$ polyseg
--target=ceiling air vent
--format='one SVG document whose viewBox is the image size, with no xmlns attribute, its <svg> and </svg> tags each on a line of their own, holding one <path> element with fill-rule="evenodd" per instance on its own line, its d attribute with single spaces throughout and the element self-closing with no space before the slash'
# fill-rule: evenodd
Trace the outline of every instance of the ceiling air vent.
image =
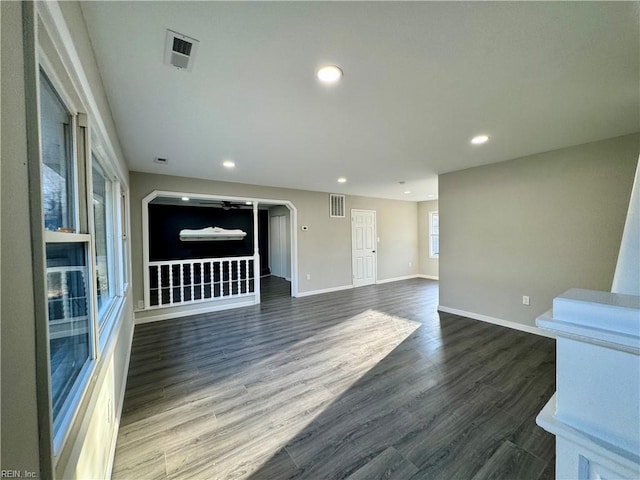
<svg viewBox="0 0 640 480">
<path fill-rule="evenodd" d="M 198 40 L 189 37 L 171 30 L 167 30 L 165 50 L 165 64 L 189 71 L 192 70 L 194 58 L 199 44 Z"/>
<path fill-rule="evenodd" d="M 335 218 L 345 218 L 345 196 L 338 194 L 329 194 L 330 206 L 330 217 Z"/>
</svg>

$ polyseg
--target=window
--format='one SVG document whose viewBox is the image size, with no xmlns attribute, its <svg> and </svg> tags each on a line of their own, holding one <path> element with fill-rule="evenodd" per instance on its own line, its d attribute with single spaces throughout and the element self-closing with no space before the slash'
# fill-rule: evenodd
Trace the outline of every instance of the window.
<svg viewBox="0 0 640 480">
<path fill-rule="evenodd" d="M 128 250 L 126 242 L 119 242 L 124 229 L 127 204 L 125 194 L 99 141 L 99 136 L 89 129 L 87 115 L 73 112 L 56 86 L 43 67 L 39 72 L 40 96 L 41 187 L 46 264 L 47 323 L 49 342 L 49 364 L 54 453 L 60 452 L 103 349 L 107 344 L 123 303 Z M 91 154 L 90 137 L 95 139 L 95 151 Z"/>
<path fill-rule="evenodd" d="M 114 289 L 114 258 L 113 231 L 114 227 L 113 216 L 113 184 L 98 161 L 95 155 L 92 156 L 93 215 L 94 219 L 95 253 L 98 316 L 99 326 L 103 326 L 115 296 Z"/>
<path fill-rule="evenodd" d="M 87 267 L 87 256 L 86 245 L 83 241 L 73 243 L 48 243 L 46 248 L 47 264 L 47 289 L 49 324 L 52 404 L 54 423 L 54 430 L 58 430 L 65 408 L 83 369 L 91 357 L 89 285 L 89 271 Z"/>
<path fill-rule="evenodd" d="M 439 258 L 439 216 L 438 212 L 429 212 L 429 252 L 430 258 Z"/>
<path fill-rule="evenodd" d="M 76 170 L 72 150 L 72 116 L 67 110 L 45 75 L 41 72 L 41 121 L 42 155 L 43 159 L 42 172 L 43 205 L 45 229 L 51 231 L 75 231 L 77 227 L 75 191 L 76 181 Z"/>
<path fill-rule="evenodd" d="M 44 218 L 44 237 L 46 244 L 46 276 L 50 361 L 51 406 L 53 419 L 54 445 L 59 444 L 79 401 L 79 396 L 88 382 L 88 373 L 95 355 L 93 344 L 94 327 L 91 303 L 92 289 L 90 262 L 90 236 L 80 231 L 87 222 L 80 219 L 87 212 L 79 194 L 79 164 L 74 147 L 76 117 L 70 113 L 45 74 L 40 71 L 41 150 L 42 154 L 42 195 Z"/>
</svg>

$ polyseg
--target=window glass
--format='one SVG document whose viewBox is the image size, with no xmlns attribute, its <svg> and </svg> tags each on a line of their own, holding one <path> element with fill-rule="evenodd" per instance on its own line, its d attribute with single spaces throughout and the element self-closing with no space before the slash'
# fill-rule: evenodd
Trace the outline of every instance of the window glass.
<svg viewBox="0 0 640 480">
<path fill-rule="evenodd" d="M 438 212 L 431 212 L 430 215 L 430 243 L 429 241 L 430 249 L 430 257 L 434 258 L 439 257 L 439 217 Z"/>
<path fill-rule="evenodd" d="M 95 157 L 92 155 L 93 203 L 95 241 L 96 263 L 98 316 L 100 323 L 104 320 L 110 304 L 114 297 L 113 278 L 113 252 L 112 241 L 113 223 L 112 218 L 113 202 L 112 198 L 113 192 L 112 182 L 107 176 Z"/>
<path fill-rule="evenodd" d="M 52 404 L 54 423 L 56 427 L 62 412 L 83 367 L 91 357 L 90 343 L 89 292 L 90 279 L 86 260 L 87 256 L 85 243 L 78 242 L 74 243 L 50 243 L 46 245 L 47 263 L 47 295 L 48 299 Z"/>
<path fill-rule="evenodd" d="M 72 118 L 45 75 L 41 71 L 41 130 L 43 163 L 42 168 L 42 181 L 44 220 L 46 230 L 55 231 L 76 231 L 75 199 L 75 172 L 72 148 Z"/>
</svg>

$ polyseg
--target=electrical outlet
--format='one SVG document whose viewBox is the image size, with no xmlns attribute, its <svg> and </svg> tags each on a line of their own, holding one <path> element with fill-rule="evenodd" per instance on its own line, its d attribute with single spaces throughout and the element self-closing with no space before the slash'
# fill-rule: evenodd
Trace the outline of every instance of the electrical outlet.
<svg viewBox="0 0 640 480">
<path fill-rule="evenodd" d="M 310 280 L 311 278 L 311 274 L 307 274 L 306 277 L 307 280 Z"/>
<path fill-rule="evenodd" d="M 139 310 L 140 309 L 144 309 L 144 300 L 138 300 L 137 305 Z"/>
<path fill-rule="evenodd" d="M 522 299 L 522 304 L 528 306 L 530 305 L 530 297 L 528 296 L 523 296 Z"/>
</svg>

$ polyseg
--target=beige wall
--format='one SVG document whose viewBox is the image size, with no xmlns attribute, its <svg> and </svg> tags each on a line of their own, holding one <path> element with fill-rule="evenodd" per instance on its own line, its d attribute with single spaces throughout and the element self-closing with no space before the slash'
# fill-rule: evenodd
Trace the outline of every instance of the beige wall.
<svg viewBox="0 0 640 480">
<path fill-rule="evenodd" d="M 528 325 L 534 325 L 535 318 L 550 308 L 553 297 L 572 287 L 610 291 L 638 155 L 640 134 L 610 139 L 439 176 L 439 196 L 441 243 L 440 250 L 440 305 L 446 307 Z M 522 295 L 530 295 L 531 306 L 522 306 Z"/>
<path fill-rule="evenodd" d="M 327 193 L 247 185 L 190 178 L 131 172 L 131 206 L 133 274 L 135 301 L 143 299 L 142 266 L 142 199 L 155 190 L 182 192 L 192 194 L 209 194 L 291 201 L 297 209 L 298 265 L 299 293 L 351 285 L 351 253 L 350 208 L 377 210 L 377 235 L 380 239 L 378 246 L 378 279 L 381 280 L 417 274 L 417 204 L 413 202 L 398 201 L 346 196 L 347 214 L 346 218 L 329 218 L 329 202 Z M 308 226 L 308 231 L 302 231 L 300 226 Z M 307 280 L 307 273 L 312 277 Z"/>
<path fill-rule="evenodd" d="M 27 166 L 26 124 L 23 65 L 22 6 L 19 2 L 0 2 L 1 22 L 1 68 L 2 72 L 1 93 L 1 129 L 2 133 L 1 156 L 2 235 L 1 244 L 2 261 L 1 265 L 2 287 L 1 314 L 2 319 L 1 332 L 1 425 L 2 433 L 0 469 L 40 471 L 36 396 L 34 299 L 30 242 L 29 206 Z"/>
<path fill-rule="evenodd" d="M 430 212 L 438 212 L 438 200 L 420 202 L 418 205 L 418 234 L 419 256 L 419 274 L 438 279 L 439 275 L 439 258 L 430 258 L 429 251 L 430 232 L 429 215 Z"/>
</svg>

